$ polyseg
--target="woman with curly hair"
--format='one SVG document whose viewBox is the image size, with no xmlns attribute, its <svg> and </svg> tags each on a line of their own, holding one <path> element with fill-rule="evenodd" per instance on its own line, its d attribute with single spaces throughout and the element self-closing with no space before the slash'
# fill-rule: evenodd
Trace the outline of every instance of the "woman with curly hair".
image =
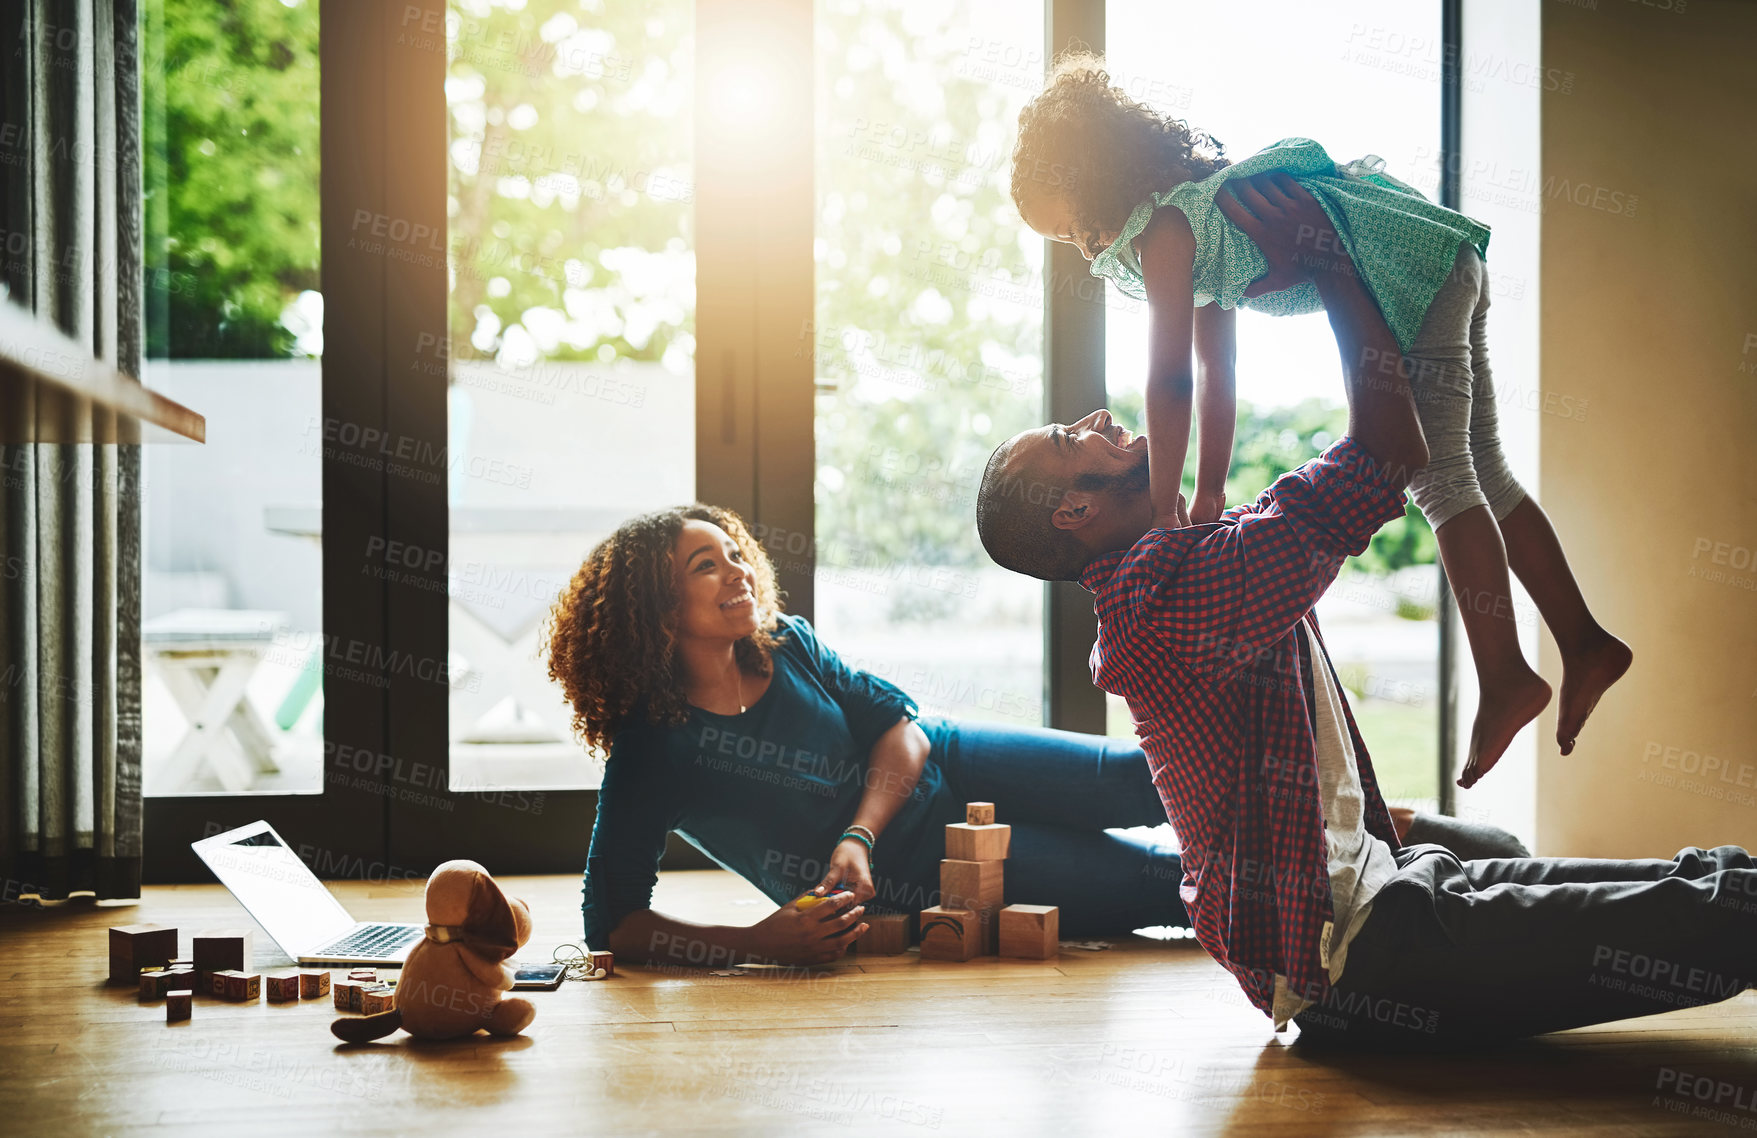
<svg viewBox="0 0 1757 1138">
<path fill-rule="evenodd" d="M 938 882 L 945 824 L 963 820 L 965 801 L 990 801 L 1013 832 L 1004 883 L 1006 901 L 1058 905 L 1063 935 L 1080 937 L 1188 922 L 1178 893 L 1183 871 L 1177 853 L 1151 840 L 1107 830 L 1164 823 L 1164 812 L 1140 748 L 1098 736 L 918 717 L 916 703 L 896 686 L 841 662 L 804 619 L 782 613 L 772 564 L 736 513 L 698 503 L 635 517 L 594 548 L 556 603 L 548 625 L 549 671 L 573 705 L 575 734 L 607 755 L 587 860 L 583 905 L 585 942 L 631 961 L 820 963 L 835 959 L 862 930 L 865 910 L 908 913 L 942 902 Z M 705 926 L 653 911 L 649 906 L 667 834 L 674 831 L 775 901 L 778 909 L 751 926 Z M 845 890 L 802 909 L 796 899 L 839 886 Z"/>
<path fill-rule="evenodd" d="M 837 957 L 864 929 L 865 910 L 909 913 L 941 902 L 938 880 L 945 824 L 963 821 L 966 800 L 991 801 L 1013 831 L 1004 884 L 1007 900 L 1060 905 L 1063 935 L 1079 936 L 1156 925 L 1188 925 L 1178 892 L 1182 869 L 1175 853 L 1153 842 L 1104 832 L 1165 821 L 1139 749 L 1087 735 L 918 718 L 916 702 L 894 685 L 844 664 L 803 619 L 782 612 L 771 563 L 736 513 L 710 506 L 693 505 L 635 517 L 593 549 L 554 607 L 548 632 L 549 671 L 573 705 L 575 734 L 607 755 L 587 861 L 583 905 L 586 942 L 633 961 L 822 963 Z M 671 830 L 756 886 L 780 907 L 750 927 L 699 925 L 649 908 L 659 862 Z M 838 886 L 846 889 L 803 909 L 794 900 Z"/>
<path fill-rule="evenodd" d="M 1486 342 L 1488 228 L 1383 173 L 1383 160 L 1371 155 L 1340 167 L 1311 139 L 1286 138 L 1233 166 L 1210 137 L 1131 98 L 1111 83 L 1102 58 L 1086 51 L 1058 57 L 1043 91 L 1021 111 L 1012 171 L 1012 197 L 1027 225 L 1049 239 L 1075 245 L 1091 263 L 1091 271 L 1150 307 L 1150 337 L 1146 405 L 1153 501 L 1171 506 L 1182 482 L 1194 403 L 1199 439 L 1191 522 L 1210 524 L 1221 518 L 1235 422 L 1235 307 L 1245 306 L 1277 316 L 1322 310 L 1316 286 L 1285 269 L 1271 275 L 1266 257 L 1215 203 L 1224 186 L 1248 207 L 1294 182 L 1316 197 L 1335 230 L 1303 236 L 1311 258 L 1349 259 L 1375 298 L 1405 358 L 1384 363 L 1406 369 L 1432 459 L 1410 482 L 1410 494 L 1433 528 L 1471 647 L 1481 694 L 1460 785 L 1470 786 L 1494 765 L 1519 730 L 1547 706 L 1551 689 L 1526 662 L 1517 640 L 1508 567 L 1522 580 L 1559 643 L 1564 666 L 1556 741 L 1566 756 L 1600 696 L 1631 665 L 1631 650 L 1594 620 L 1546 514 L 1514 479 L 1501 450 Z"/>
</svg>

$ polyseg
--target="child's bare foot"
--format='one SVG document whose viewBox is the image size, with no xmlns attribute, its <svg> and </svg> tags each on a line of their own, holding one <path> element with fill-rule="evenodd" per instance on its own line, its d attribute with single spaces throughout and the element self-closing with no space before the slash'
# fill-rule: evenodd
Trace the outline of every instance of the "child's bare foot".
<svg viewBox="0 0 1757 1138">
<path fill-rule="evenodd" d="M 1551 687 L 1529 668 L 1508 682 L 1482 685 L 1477 717 L 1473 725 L 1466 766 L 1458 782 L 1459 787 L 1469 788 L 1494 766 L 1519 730 L 1536 718 L 1551 699 Z"/>
<path fill-rule="evenodd" d="M 1600 629 L 1596 638 L 1583 650 L 1562 655 L 1564 666 L 1556 738 L 1562 755 L 1572 753 L 1578 734 L 1603 693 L 1626 672 L 1632 661 L 1632 652 L 1627 645 Z"/>
</svg>

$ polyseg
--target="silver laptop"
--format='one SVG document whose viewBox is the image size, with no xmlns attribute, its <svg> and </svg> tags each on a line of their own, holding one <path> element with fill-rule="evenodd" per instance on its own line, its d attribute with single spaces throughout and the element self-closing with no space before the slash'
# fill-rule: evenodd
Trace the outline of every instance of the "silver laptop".
<svg viewBox="0 0 1757 1138">
<path fill-rule="evenodd" d="M 259 821 L 191 843 L 194 851 L 283 951 L 301 965 L 401 965 L 414 945 L 423 937 L 425 926 L 419 924 L 356 921 L 266 821 Z"/>
</svg>

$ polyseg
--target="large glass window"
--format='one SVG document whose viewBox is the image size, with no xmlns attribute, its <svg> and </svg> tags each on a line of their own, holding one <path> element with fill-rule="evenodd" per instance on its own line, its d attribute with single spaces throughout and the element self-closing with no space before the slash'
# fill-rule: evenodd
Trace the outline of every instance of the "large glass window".
<svg viewBox="0 0 1757 1138">
<path fill-rule="evenodd" d="M 593 787 L 599 769 L 569 734 L 569 708 L 546 674 L 540 641 L 543 617 L 590 547 L 629 516 L 694 499 L 692 61 L 693 8 L 689 0 L 458 0 L 449 8 L 450 344 L 433 346 L 432 365 L 449 369 L 451 789 Z"/>
<path fill-rule="evenodd" d="M 218 6 L 203 0 L 151 0 L 142 6 L 143 55 L 146 350 L 142 381 L 207 416 L 207 444 L 143 447 L 142 713 L 144 790 L 147 795 L 238 792 L 318 793 L 322 780 L 322 683 L 320 557 L 322 300 L 319 292 L 319 93 L 317 0 Z"/>
<path fill-rule="evenodd" d="M 1005 437 L 1041 421 L 1044 242 L 1022 225 L 1007 189 L 1017 113 L 1041 79 L 1042 5 L 1018 0 L 817 0 L 817 126 L 816 306 L 800 347 L 813 355 L 817 380 L 816 613 L 825 641 L 850 663 L 893 681 L 916 698 L 925 713 L 1035 725 L 1042 719 L 1042 586 L 989 562 L 974 532 L 974 492 L 988 454 Z"/>
<path fill-rule="evenodd" d="M 1213 135 L 1235 162 L 1286 136 L 1312 137 L 1341 163 L 1371 153 L 1386 158 L 1388 172 L 1434 196 L 1439 167 L 1441 49 L 1438 5 L 1391 0 L 1360 0 L 1341 14 L 1332 6 L 1282 0 L 1221 6 L 1182 0 L 1109 0 L 1106 15 L 1112 81 L 1140 99 Z M 1352 560 L 1317 610 L 1326 644 L 1349 698 L 1388 800 L 1428 808 L 1437 803 L 1438 628 L 1435 541 L 1413 506 L 1404 520 L 1384 527 L 1365 556 Z M 1246 311 L 1238 321 L 1238 419 L 1227 503 L 1248 500 L 1280 474 L 1312 457 L 1345 431 L 1346 414 L 1334 337 L 1323 314 L 1274 318 Z M 1148 346 L 1146 313 L 1111 287 L 1107 319 L 1107 381 L 1111 405 L 1139 430 Z M 1112 697 L 1111 734 L 1132 735 L 1126 706 Z M 1193 489 L 1194 449 L 1186 477 Z"/>
</svg>

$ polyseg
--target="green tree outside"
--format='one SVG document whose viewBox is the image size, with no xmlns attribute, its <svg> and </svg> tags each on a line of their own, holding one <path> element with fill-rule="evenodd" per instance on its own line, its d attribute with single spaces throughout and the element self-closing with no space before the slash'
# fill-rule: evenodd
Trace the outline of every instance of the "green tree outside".
<svg viewBox="0 0 1757 1138">
<path fill-rule="evenodd" d="M 498 358 L 513 364 L 550 360 L 666 360 L 681 371 L 693 355 L 694 284 L 693 227 L 693 4 L 685 0 L 461 0 L 451 6 L 447 98 L 450 126 L 451 319 L 453 358 Z"/>
<path fill-rule="evenodd" d="M 320 288 L 318 0 L 236 3 L 207 0 L 151 0 L 143 9 L 143 107 L 147 290 L 147 355 L 152 358 L 275 358 L 294 353 L 295 335 L 281 321 L 284 310 L 302 291 Z"/>
<path fill-rule="evenodd" d="M 1322 400 L 1310 399 L 1289 405 L 1261 407 L 1239 400 L 1226 499 L 1229 506 L 1252 500 L 1279 477 L 1310 460 L 1346 433 L 1347 409 Z M 1438 551 L 1429 525 L 1413 503 L 1408 503 L 1403 518 L 1381 528 L 1364 554 L 1347 562 L 1347 570 L 1377 575 L 1414 565 L 1434 565 Z M 1132 430 L 1144 429 L 1144 395 L 1138 388 L 1115 393 L 1110 400 L 1111 411 Z M 1192 453 L 1183 478 L 1186 495 L 1194 492 L 1194 458 Z"/>
</svg>

